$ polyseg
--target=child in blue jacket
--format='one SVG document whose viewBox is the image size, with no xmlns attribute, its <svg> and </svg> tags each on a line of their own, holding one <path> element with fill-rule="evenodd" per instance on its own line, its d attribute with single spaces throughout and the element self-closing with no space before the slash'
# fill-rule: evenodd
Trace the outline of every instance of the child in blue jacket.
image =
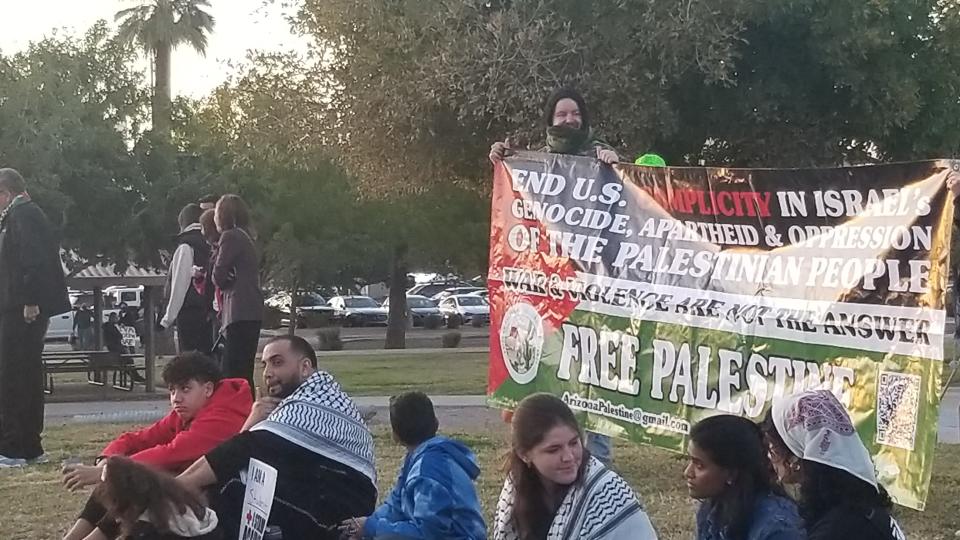
<svg viewBox="0 0 960 540">
<path fill-rule="evenodd" d="M 478 497 L 473 483 L 480 471 L 474 454 L 462 443 L 437 435 L 438 423 L 431 400 L 422 392 L 408 392 L 390 399 L 390 417 L 394 440 L 407 447 L 408 451 L 396 483 L 388 499 L 370 517 L 349 519 L 342 524 L 346 537 L 353 539 L 485 540 L 486 530 Z"/>
</svg>

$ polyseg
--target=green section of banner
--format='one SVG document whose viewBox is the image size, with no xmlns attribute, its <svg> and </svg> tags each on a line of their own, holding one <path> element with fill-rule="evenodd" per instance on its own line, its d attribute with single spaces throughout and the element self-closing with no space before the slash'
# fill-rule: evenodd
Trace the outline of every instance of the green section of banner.
<svg viewBox="0 0 960 540">
<path fill-rule="evenodd" d="M 559 330 L 546 336 L 535 379 L 525 385 L 508 378 L 490 397 L 491 404 L 511 409 L 526 395 L 540 391 L 566 397 L 589 429 L 632 441 L 684 452 L 688 441 L 683 429 L 712 414 L 732 413 L 762 420 L 773 396 L 819 386 L 832 388 L 842 397 L 861 437 L 874 457 L 878 477 L 899 504 L 922 510 L 930 480 L 933 451 L 937 438 L 939 396 L 942 363 L 912 357 L 729 333 L 675 324 L 633 320 L 576 310 Z M 600 331 L 608 332 L 607 346 L 616 353 L 606 359 L 608 368 L 604 374 L 600 352 L 585 360 L 580 348 L 564 348 L 564 336 L 574 329 L 596 333 L 601 344 Z M 640 382 L 637 395 L 603 387 L 597 380 L 605 375 L 607 387 L 623 373 Z M 633 360 L 617 355 L 617 336 L 635 336 L 640 343 Z M 650 424 L 652 416 L 676 424 L 665 427 Z M 583 412 L 593 406 L 600 407 L 600 400 L 609 405 L 605 412 Z M 569 360 L 569 380 L 562 379 L 564 360 Z M 635 370 L 623 372 L 623 363 L 636 361 Z M 591 380 L 589 363 L 598 376 Z M 729 375 L 721 378 L 722 367 Z"/>
</svg>

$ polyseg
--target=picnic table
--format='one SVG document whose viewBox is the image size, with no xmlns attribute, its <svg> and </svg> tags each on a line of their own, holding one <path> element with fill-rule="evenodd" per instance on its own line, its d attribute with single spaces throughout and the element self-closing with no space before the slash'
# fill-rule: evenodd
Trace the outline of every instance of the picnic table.
<svg viewBox="0 0 960 540">
<path fill-rule="evenodd" d="M 125 391 L 132 391 L 134 387 L 134 375 L 144 375 L 145 370 L 143 366 L 144 354 L 134 353 L 127 354 L 109 351 L 65 351 L 63 352 L 43 352 L 44 393 L 51 395 L 54 391 L 54 375 L 72 373 L 87 373 L 87 384 L 102 386 L 106 384 L 108 374 L 112 374 L 112 388 Z"/>
</svg>

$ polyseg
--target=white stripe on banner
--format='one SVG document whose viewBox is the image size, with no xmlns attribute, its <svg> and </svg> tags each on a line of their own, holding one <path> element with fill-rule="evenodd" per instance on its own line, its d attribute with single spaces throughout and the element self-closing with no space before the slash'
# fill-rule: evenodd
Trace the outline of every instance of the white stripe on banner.
<svg viewBox="0 0 960 540">
<path fill-rule="evenodd" d="M 642 321 L 660 322 L 728 332 L 744 335 L 820 344 L 939 360 L 943 360 L 943 337 L 945 329 L 945 311 L 926 308 L 745 295 L 624 280 L 578 272 L 575 279 L 562 279 L 558 276 L 536 275 L 525 269 L 505 268 L 502 276 L 505 289 L 533 295 L 579 300 L 578 310 Z"/>
</svg>

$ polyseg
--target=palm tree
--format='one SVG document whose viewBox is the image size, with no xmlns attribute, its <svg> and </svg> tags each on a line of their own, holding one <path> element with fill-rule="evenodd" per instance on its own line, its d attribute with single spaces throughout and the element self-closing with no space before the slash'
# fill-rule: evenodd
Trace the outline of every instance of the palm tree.
<svg viewBox="0 0 960 540">
<path fill-rule="evenodd" d="M 145 52 L 153 55 L 154 73 L 154 94 L 152 104 L 153 127 L 155 132 L 168 134 L 171 120 L 171 54 L 173 49 L 182 44 L 190 44 L 200 55 L 205 55 L 208 43 L 208 37 L 215 25 L 214 17 L 202 9 L 210 6 L 209 0 L 138 0 L 140 5 L 119 11 L 114 17 L 119 23 L 119 39 L 142 46 Z"/>
</svg>

